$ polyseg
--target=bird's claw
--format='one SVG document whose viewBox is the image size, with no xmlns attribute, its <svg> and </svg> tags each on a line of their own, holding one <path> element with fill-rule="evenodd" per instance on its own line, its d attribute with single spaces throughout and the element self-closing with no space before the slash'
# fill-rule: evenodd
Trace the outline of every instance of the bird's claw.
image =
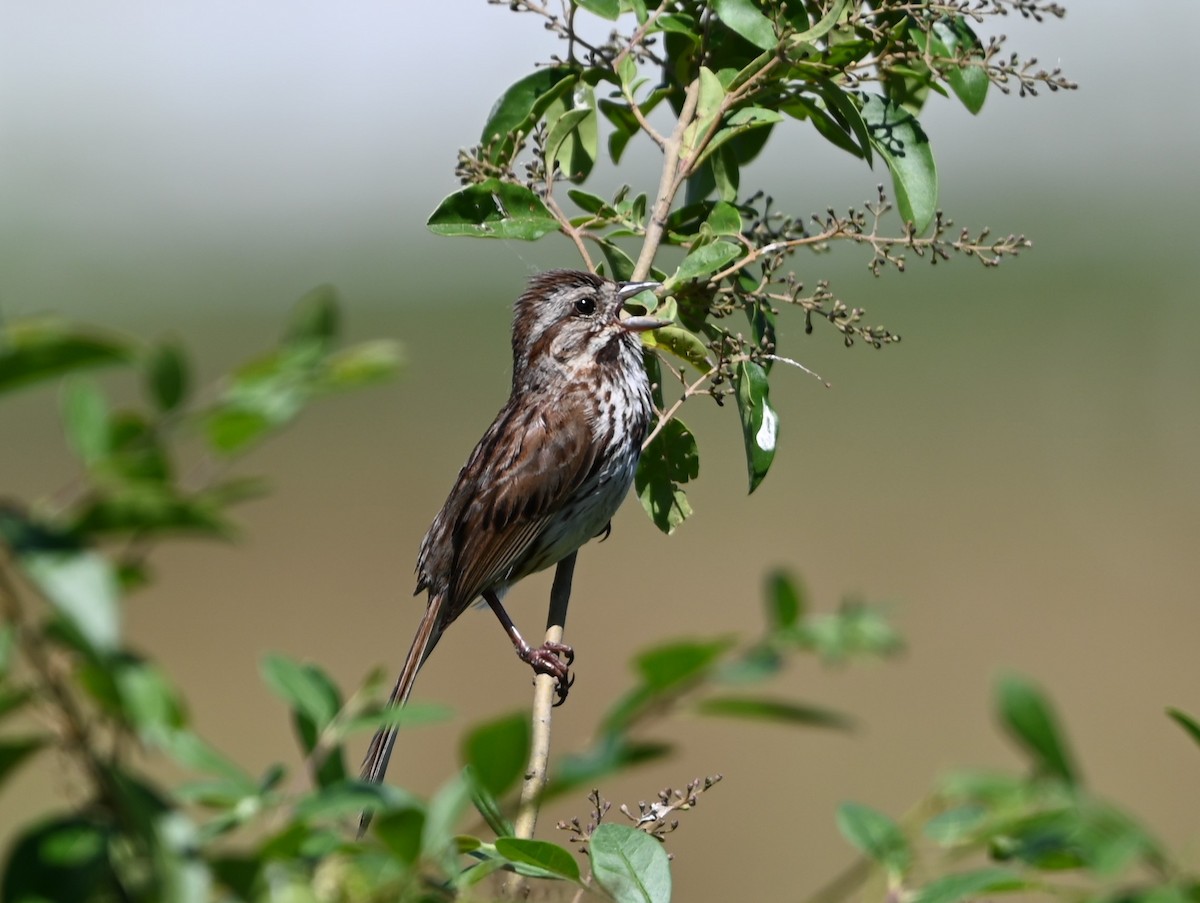
<svg viewBox="0 0 1200 903">
<path fill-rule="evenodd" d="M 547 675 L 555 678 L 557 700 L 554 704 L 555 708 L 565 702 L 570 688 L 574 682 L 574 675 L 569 672 L 569 666 L 573 663 L 575 655 L 572 647 L 560 643 L 546 642 L 542 646 L 530 649 L 522 657 L 533 669 L 536 674 Z"/>
</svg>

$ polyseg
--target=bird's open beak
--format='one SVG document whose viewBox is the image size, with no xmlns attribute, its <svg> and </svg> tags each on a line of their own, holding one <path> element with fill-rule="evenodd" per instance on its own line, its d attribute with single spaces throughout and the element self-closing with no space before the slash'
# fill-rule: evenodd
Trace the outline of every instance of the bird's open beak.
<svg viewBox="0 0 1200 903">
<path fill-rule="evenodd" d="M 622 310 L 620 321 L 622 326 L 629 331 L 639 333 L 670 325 L 670 321 L 648 316 L 640 316 L 628 315 Z M 654 281 L 642 281 L 621 283 L 618 290 L 618 297 L 623 301 L 629 300 L 641 292 L 661 287 L 661 283 Z"/>
</svg>

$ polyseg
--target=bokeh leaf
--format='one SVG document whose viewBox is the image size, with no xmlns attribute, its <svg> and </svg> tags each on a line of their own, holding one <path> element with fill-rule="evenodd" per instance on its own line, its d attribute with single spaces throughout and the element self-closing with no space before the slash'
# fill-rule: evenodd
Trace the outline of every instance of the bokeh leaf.
<svg viewBox="0 0 1200 903">
<path fill-rule="evenodd" d="M 935 879 L 917 890 L 913 898 L 913 903 L 958 903 L 963 900 L 972 900 L 998 893 L 1025 890 L 1031 886 L 1028 882 L 1009 869 L 990 867 L 961 873 L 945 875 Z"/>
<path fill-rule="evenodd" d="M 183 348 L 177 343 L 170 342 L 159 345 L 152 351 L 146 361 L 144 377 L 148 394 L 161 412 L 173 412 L 186 400 L 190 386 L 190 376 L 186 357 Z"/>
<path fill-rule="evenodd" d="M 35 318 L 13 322 L 0 329 L 0 393 L 81 370 L 101 366 L 131 363 L 136 357 L 136 347 L 125 339 L 52 318 Z"/>
<path fill-rule="evenodd" d="M 511 788 L 523 772 L 527 761 L 530 741 L 530 725 L 526 713 L 518 712 L 475 726 L 462 741 L 461 758 L 472 770 L 476 779 L 491 795 L 500 796 Z"/>
<path fill-rule="evenodd" d="M 1040 774 L 1052 776 L 1072 785 L 1078 783 L 1078 774 L 1065 738 L 1060 729 L 1057 718 L 1049 701 L 1038 687 L 1026 679 L 1016 675 L 1008 675 L 999 680 L 996 690 L 996 703 L 1001 722 L 1013 738 L 1018 741 L 1033 758 L 1035 770 Z"/>
<path fill-rule="evenodd" d="M 897 823 L 879 811 L 857 803 L 847 802 L 839 806 L 836 817 L 838 828 L 846 839 L 863 853 L 895 875 L 904 875 L 911 865 L 912 853 L 907 840 Z"/>
<path fill-rule="evenodd" d="M 121 627 L 118 582 L 111 563 L 99 553 L 83 550 L 75 552 L 37 552 L 21 555 L 21 564 L 30 578 L 46 598 L 72 625 L 94 652 L 103 653 L 114 651 L 119 645 Z"/>
</svg>

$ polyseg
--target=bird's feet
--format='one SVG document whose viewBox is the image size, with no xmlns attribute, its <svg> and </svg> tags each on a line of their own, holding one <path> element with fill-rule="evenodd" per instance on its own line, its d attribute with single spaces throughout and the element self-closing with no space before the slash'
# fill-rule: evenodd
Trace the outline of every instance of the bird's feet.
<svg viewBox="0 0 1200 903">
<path fill-rule="evenodd" d="M 574 675 L 570 674 L 569 667 L 574 661 L 574 651 L 569 645 L 558 643 L 546 642 L 542 646 L 534 648 L 527 645 L 522 649 L 517 650 L 520 658 L 531 666 L 536 674 L 548 675 L 555 678 L 557 699 L 555 706 L 561 705 L 566 700 L 568 692 L 574 681 Z"/>
</svg>

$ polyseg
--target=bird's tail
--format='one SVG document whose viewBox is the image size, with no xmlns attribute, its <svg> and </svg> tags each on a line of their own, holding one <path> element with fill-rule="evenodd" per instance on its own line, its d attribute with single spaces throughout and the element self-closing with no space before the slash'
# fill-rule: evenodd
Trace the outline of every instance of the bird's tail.
<svg viewBox="0 0 1200 903">
<path fill-rule="evenodd" d="M 439 623 L 444 596 L 437 595 L 431 597 L 424 616 L 419 626 L 402 668 L 387 701 L 387 708 L 403 706 L 411 694 L 417 673 L 433 649 L 441 635 Z M 360 770 L 360 780 L 371 783 L 382 783 L 399 727 L 394 724 L 379 729 L 373 737 Z M 364 813 L 360 820 L 359 837 L 364 833 L 370 821 L 370 813 Z"/>
</svg>

